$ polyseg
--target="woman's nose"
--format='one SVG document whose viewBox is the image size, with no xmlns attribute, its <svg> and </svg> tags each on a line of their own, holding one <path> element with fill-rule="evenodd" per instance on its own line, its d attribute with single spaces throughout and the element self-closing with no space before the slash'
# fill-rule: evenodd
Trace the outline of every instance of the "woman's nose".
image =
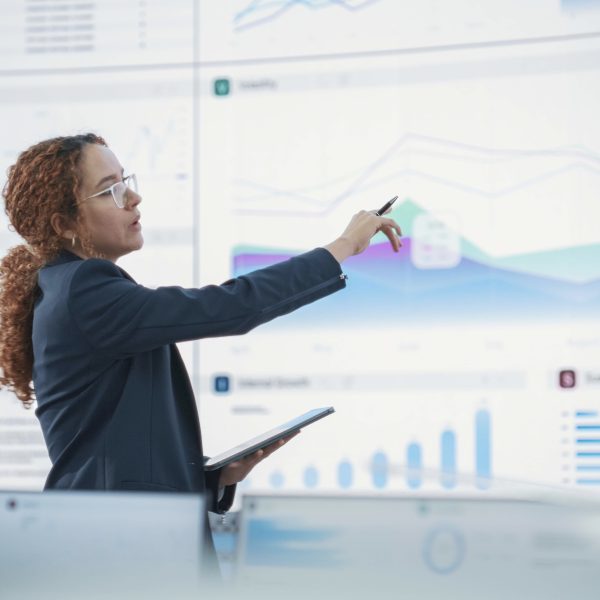
<svg viewBox="0 0 600 600">
<path fill-rule="evenodd" d="M 127 203 L 126 205 L 127 209 L 131 209 L 135 208 L 139 204 L 140 204 L 142 200 L 142 196 L 138 193 L 131 189 L 127 189 Z"/>
</svg>

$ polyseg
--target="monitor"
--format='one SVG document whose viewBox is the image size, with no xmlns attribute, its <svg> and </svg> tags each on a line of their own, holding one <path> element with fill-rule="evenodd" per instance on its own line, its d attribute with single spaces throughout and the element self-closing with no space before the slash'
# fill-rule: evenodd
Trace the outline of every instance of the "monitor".
<svg viewBox="0 0 600 600">
<path fill-rule="evenodd" d="M 0 491 L 0 579 L 3 597 L 30 599 L 64 598 L 163 597 L 167 591 L 170 597 L 185 598 L 197 595 L 203 580 L 201 572 L 203 539 L 205 522 L 205 500 L 202 495 L 190 494 L 75 491 L 21 492 Z"/>
<path fill-rule="evenodd" d="M 235 582 L 237 589 L 253 591 L 252 598 L 271 593 L 280 597 L 308 597 L 312 594 L 325 592 L 347 598 L 367 598 L 377 589 L 377 598 L 501 598 L 514 597 L 531 599 L 564 598 L 600 589 L 600 510 L 596 507 L 506 498 L 444 496 L 420 497 L 281 495 L 249 495 L 243 497 Z"/>
</svg>

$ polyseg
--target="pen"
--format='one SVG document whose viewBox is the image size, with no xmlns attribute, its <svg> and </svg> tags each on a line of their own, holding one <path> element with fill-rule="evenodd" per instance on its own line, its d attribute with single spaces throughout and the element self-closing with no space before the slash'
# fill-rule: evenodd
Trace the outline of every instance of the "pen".
<svg viewBox="0 0 600 600">
<path fill-rule="evenodd" d="M 388 209 L 392 206 L 395 201 L 397 200 L 398 196 L 396 196 L 384 204 L 385 205 L 375 212 L 375 215 L 380 216 L 384 215 Z"/>
</svg>

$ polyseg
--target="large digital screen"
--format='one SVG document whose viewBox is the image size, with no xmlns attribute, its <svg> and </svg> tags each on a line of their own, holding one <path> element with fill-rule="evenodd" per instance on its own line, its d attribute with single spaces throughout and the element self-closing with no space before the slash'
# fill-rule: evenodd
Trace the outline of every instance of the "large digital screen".
<svg viewBox="0 0 600 600">
<path fill-rule="evenodd" d="M 142 284 L 196 286 L 223 281 L 334 240 L 357 210 L 377 208 L 398 194 L 392 215 L 403 228 L 403 248 L 395 255 L 383 237 L 342 266 L 348 278 L 345 290 L 240 337 L 205 340 L 182 347 L 197 394 L 206 454 L 216 454 L 315 406 L 334 405 L 337 414 L 307 430 L 256 468 L 245 483 L 246 489 L 284 491 L 489 493 L 498 479 L 600 490 L 600 204 L 600 121 L 596 116 L 600 90 L 600 2 L 576 0 L 521 2 L 397 2 L 393 0 L 254 0 L 146 1 L 123 8 L 120 3 L 12 1 L 2 6 L 1 110 L 3 173 L 21 149 L 48 136 L 92 130 L 105 136 L 126 169 L 137 173 L 143 197 L 141 207 L 146 247 L 119 262 Z M 0 484 L 9 487 L 40 487 L 47 464 L 33 417 L 7 396 L 0 411 Z M 16 241 L 8 232 L 1 237 L 3 250 Z"/>
</svg>

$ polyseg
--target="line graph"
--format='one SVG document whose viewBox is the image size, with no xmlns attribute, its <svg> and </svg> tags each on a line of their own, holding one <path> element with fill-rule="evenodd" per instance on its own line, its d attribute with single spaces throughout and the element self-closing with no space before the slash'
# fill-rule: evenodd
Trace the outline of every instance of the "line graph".
<svg viewBox="0 0 600 600">
<path fill-rule="evenodd" d="M 342 9 L 348 12 L 357 12 L 382 0 L 254 0 L 243 9 L 236 14 L 233 19 L 234 32 L 240 32 L 263 25 L 276 20 L 291 10 L 298 7 L 314 11 L 334 7 Z"/>
<path fill-rule="evenodd" d="M 598 11 L 576 9 L 575 5 L 596 0 L 570 0 L 568 8 L 558 11 L 554 3 L 529 3 L 525 9 L 521 0 L 498 2 L 474 3 L 470 0 L 456 0 L 451 3 L 438 0 L 423 0 L 419 3 L 388 0 L 234 0 L 229 2 L 198 2 L 197 21 L 200 33 L 197 37 L 201 59 L 206 61 L 267 59 L 272 58 L 355 55 L 359 53 L 385 52 L 454 45 L 492 43 L 509 40 L 537 39 L 558 34 L 588 33 L 598 29 Z"/>
<path fill-rule="evenodd" d="M 266 216 L 279 216 L 283 215 L 320 217 L 330 213 L 350 197 L 387 182 L 401 185 L 408 179 L 425 181 L 468 194 L 491 200 L 526 190 L 547 181 L 566 176 L 577 177 L 582 174 L 600 177 L 600 154 L 584 146 L 575 145 L 550 148 L 490 148 L 408 132 L 395 142 L 377 158 L 357 172 L 346 173 L 302 188 L 284 189 L 240 178 L 234 180 L 236 213 L 242 215 L 260 214 Z M 496 169 L 492 178 L 487 171 L 485 181 L 481 180 L 474 166 Z M 469 169 L 461 174 L 456 169 L 461 166 Z"/>
</svg>

